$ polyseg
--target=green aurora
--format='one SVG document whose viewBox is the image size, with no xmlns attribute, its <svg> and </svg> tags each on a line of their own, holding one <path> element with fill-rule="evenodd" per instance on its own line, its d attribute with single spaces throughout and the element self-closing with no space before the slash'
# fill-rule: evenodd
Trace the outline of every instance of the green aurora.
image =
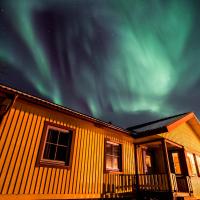
<svg viewBox="0 0 200 200">
<path fill-rule="evenodd" d="M 195 1 L 133 0 L 109 0 L 94 1 L 88 0 L 46 0 L 42 1 L 36 0 L 20 0 L 16 1 L 10 0 L 1 0 L 1 13 L 3 17 L 0 21 L 0 62 L 6 64 L 8 70 L 16 70 L 28 84 L 21 90 L 28 90 L 29 85 L 41 96 L 55 102 L 105 120 L 112 115 L 121 117 L 111 119 L 117 124 L 124 126 L 132 125 L 126 117 L 140 113 L 150 113 L 150 115 L 160 117 L 198 108 L 196 99 L 195 105 L 184 107 L 186 103 L 182 103 L 182 108 L 179 104 L 181 98 L 188 95 L 191 88 L 195 88 L 196 98 L 200 99 L 200 93 L 197 86 L 200 81 L 200 42 L 197 37 L 200 30 L 198 26 L 200 19 L 197 14 L 199 3 Z M 19 80 L 15 81 L 8 75 L 1 78 L 1 82 L 17 86 Z M 175 103 L 170 102 L 175 98 Z M 187 103 L 191 105 L 191 99 Z"/>
</svg>

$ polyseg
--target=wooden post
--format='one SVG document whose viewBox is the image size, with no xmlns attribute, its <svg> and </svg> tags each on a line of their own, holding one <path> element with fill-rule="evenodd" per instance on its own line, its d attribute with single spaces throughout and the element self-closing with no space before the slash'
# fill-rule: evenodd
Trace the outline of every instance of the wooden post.
<svg viewBox="0 0 200 200">
<path fill-rule="evenodd" d="M 164 139 L 160 142 L 162 143 L 163 155 L 165 164 L 165 168 L 167 173 L 168 187 L 170 193 L 172 194 L 173 190 L 172 187 L 171 178 L 170 174 L 171 175 L 170 165 L 169 160 L 167 148 L 165 139 Z"/>
<path fill-rule="evenodd" d="M 138 160 L 137 149 L 138 145 L 136 143 L 134 148 L 135 160 L 135 169 L 136 183 L 136 196 L 139 190 L 139 183 L 138 168 Z"/>
<path fill-rule="evenodd" d="M 186 176 L 190 175 L 189 174 L 188 168 L 187 165 L 186 155 L 185 148 L 182 148 L 181 151 L 181 159 L 180 157 L 181 161 L 181 166 L 183 170 L 183 174 Z"/>
</svg>

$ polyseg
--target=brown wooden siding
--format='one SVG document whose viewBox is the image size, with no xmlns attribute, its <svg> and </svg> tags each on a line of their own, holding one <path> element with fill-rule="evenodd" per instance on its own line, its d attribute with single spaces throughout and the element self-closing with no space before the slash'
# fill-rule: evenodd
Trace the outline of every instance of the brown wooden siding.
<svg viewBox="0 0 200 200">
<path fill-rule="evenodd" d="M 119 132 L 103 127 L 96 127 L 94 124 L 78 119 L 34 105 L 17 100 L 14 106 L 4 118 L 0 126 L 0 164 L 0 194 L 20 194 L 26 196 L 25 194 L 34 194 L 35 197 L 40 198 L 52 198 L 52 195 L 42 196 L 39 194 L 59 194 L 54 196 L 57 198 L 74 197 L 66 194 L 76 194 L 76 197 L 99 197 L 102 192 L 103 188 L 104 158 L 104 139 L 107 138 L 122 144 L 123 162 L 123 172 L 134 174 L 134 152 L 133 139 Z M 74 144 L 72 145 L 73 153 L 71 165 L 68 169 L 44 167 L 36 167 L 36 162 L 44 124 L 45 121 L 49 121 L 75 129 L 73 136 L 74 137 Z M 81 196 L 81 194 L 87 194 L 87 196 Z"/>
</svg>

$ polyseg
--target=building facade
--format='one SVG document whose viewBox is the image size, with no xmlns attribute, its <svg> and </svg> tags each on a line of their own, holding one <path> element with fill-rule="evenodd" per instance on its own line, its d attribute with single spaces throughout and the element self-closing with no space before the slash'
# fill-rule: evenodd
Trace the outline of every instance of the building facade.
<svg viewBox="0 0 200 200">
<path fill-rule="evenodd" d="M 0 199 L 85 199 L 118 198 L 142 199 L 147 198 L 174 199 L 178 197 L 196 198 L 200 198 L 200 125 L 198 120 L 193 113 L 187 113 L 144 124 L 137 126 L 131 127 L 126 130 L 116 126 L 38 98 L 33 96 L 5 86 L 0 84 Z"/>
</svg>

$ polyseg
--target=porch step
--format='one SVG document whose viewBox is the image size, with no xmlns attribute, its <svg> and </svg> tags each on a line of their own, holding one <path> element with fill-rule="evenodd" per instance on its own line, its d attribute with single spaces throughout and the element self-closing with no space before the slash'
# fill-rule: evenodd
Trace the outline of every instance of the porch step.
<svg viewBox="0 0 200 200">
<path fill-rule="evenodd" d="M 195 198 L 190 196 L 189 193 L 183 192 L 179 192 L 175 194 L 175 199 L 178 200 L 198 200 Z"/>
<path fill-rule="evenodd" d="M 188 196 L 179 196 L 174 199 L 178 200 L 198 200 L 194 197 Z"/>
<path fill-rule="evenodd" d="M 187 197 L 177 197 L 176 200 L 198 200 L 196 198 L 189 196 Z"/>
</svg>

